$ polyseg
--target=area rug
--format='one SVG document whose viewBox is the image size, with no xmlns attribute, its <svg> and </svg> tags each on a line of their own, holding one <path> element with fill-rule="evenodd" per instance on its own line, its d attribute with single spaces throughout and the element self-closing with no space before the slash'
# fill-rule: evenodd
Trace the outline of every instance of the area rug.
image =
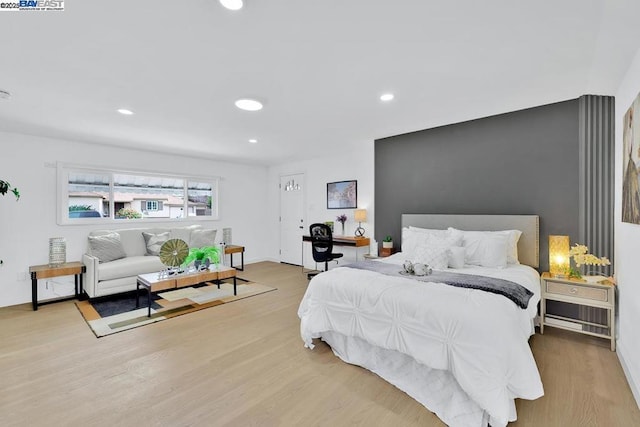
<svg viewBox="0 0 640 427">
<path fill-rule="evenodd" d="M 146 325 L 203 309 L 213 307 L 276 290 L 275 288 L 252 282 L 237 284 L 237 295 L 233 296 L 233 285 L 228 283 L 222 283 L 219 290 L 214 284 L 182 288 L 177 290 L 152 294 L 151 317 L 147 317 L 147 294 L 141 290 L 140 301 L 141 307 L 136 309 L 136 300 L 135 293 L 127 293 L 92 301 L 77 301 L 76 305 L 79 311 L 91 329 L 98 338 L 119 332 Z"/>
</svg>

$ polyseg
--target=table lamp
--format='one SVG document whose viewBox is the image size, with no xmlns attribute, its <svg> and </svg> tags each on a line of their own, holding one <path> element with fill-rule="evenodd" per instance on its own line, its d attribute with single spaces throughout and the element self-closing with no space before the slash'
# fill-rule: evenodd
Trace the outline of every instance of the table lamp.
<svg viewBox="0 0 640 427">
<path fill-rule="evenodd" d="M 569 236 L 557 235 L 549 235 L 549 271 L 552 276 L 559 278 L 566 277 L 570 267 L 569 248 Z"/>
<path fill-rule="evenodd" d="M 364 228 L 360 227 L 362 222 L 366 222 L 367 218 L 366 213 L 367 213 L 366 209 L 356 209 L 354 212 L 354 220 L 359 222 L 359 226 L 356 228 L 355 232 L 355 236 L 359 237 L 363 236 L 365 232 Z"/>
</svg>

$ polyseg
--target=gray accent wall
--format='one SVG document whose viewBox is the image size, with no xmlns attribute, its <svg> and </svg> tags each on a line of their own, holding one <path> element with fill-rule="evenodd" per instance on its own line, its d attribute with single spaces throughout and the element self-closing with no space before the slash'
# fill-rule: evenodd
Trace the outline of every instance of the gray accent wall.
<svg viewBox="0 0 640 427">
<path fill-rule="evenodd" d="M 573 243 L 579 240 L 579 101 L 576 99 L 451 125 L 375 140 L 375 239 L 380 242 L 387 235 L 392 235 L 397 248 L 401 241 L 401 213 L 472 214 L 534 214 L 540 216 L 540 271 L 548 271 L 548 234 L 569 235 Z"/>
</svg>

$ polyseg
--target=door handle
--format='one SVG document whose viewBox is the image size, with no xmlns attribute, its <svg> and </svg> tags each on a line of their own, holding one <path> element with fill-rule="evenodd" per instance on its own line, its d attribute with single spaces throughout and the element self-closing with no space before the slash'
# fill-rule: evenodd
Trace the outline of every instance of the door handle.
<svg viewBox="0 0 640 427">
<path fill-rule="evenodd" d="M 303 229 L 304 227 L 303 226 L 299 226 L 299 229 Z"/>
</svg>

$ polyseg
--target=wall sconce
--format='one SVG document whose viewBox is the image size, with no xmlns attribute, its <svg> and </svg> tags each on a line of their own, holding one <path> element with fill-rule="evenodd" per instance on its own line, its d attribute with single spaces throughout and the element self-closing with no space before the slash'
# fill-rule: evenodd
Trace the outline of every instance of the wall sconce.
<svg viewBox="0 0 640 427">
<path fill-rule="evenodd" d="M 366 209 L 356 209 L 354 212 L 354 220 L 359 222 L 359 225 L 355 231 L 355 236 L 359 237 L 363 236 L 365 232 L 364 228 L 360 227 L 362 222 L 366 222 L 367 218 L 367 213 Z"/>
<path fill-rule="evenodd" d="M 555 277 L 560 278 L 566 277 L 570 268 L 569 249 L 570 244 L 569 240 L 569 236 L 555 235 L 549 235 L 549 264 L 550 274 Z"/>
</svg>

